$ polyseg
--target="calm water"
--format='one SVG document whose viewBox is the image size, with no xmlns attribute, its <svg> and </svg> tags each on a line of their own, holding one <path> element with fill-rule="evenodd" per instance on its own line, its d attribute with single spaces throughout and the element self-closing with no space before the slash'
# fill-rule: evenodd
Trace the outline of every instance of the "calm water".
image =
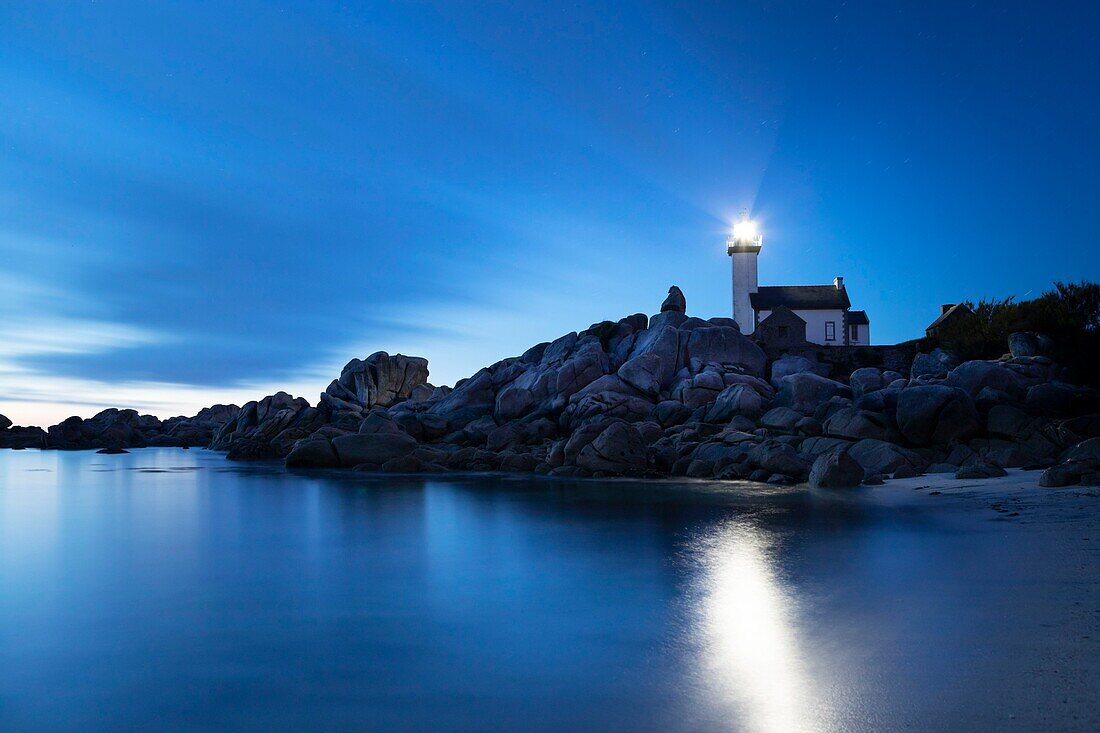
<svg viewBox="0 0 1100 733">
<path fill-rule="evenodd" d="M 209 452 L 151 449 L 120 456 L 0 451 L 0 730 L 234 729 L 427 730 L 951 730 L 1097 727 L 1098 603 L 1095 511 L 1079 496 L 1062 507 L 1042 498 L 1014 503 L 1021 516 L 1008 518 L 983 497 L 936 497 L 906 489 L 839 493 L 620 482 L 571 482 L 483 477 L 402 479 L 285 471 L 278 466 L 232 464 Z"/>
</svg>

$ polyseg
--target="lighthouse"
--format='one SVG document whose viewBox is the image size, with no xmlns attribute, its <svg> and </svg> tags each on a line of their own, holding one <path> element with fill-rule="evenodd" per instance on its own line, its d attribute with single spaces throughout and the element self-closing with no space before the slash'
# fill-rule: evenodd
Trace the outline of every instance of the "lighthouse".
<svg viewBox="0 0 1100 733">
<path fill-rule="evenodd" d="M 740 220 L 734 225 L 732 233 L 727 240 L 727 254 L 731 257 L 732 280 L 732 316 L 737 322 L 742 333 L 750 336 L 756 328 L 755 315 L 751 300 L 751 295 L 758 292 L 758 257 L 762 247 L 762 236 L 758 231 L 757 224 L 749 219 L 746 211 L 742 211 Z"/>
</svg>

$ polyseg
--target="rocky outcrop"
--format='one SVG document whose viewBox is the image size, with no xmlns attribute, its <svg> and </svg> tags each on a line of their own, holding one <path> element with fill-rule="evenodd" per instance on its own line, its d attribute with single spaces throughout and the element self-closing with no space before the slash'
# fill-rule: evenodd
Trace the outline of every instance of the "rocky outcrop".
<svg viewBox="0 0 1100 733">
<path fill-rule="evenodd" d="M 684 295 L 680 288 L 676 286 L 671 286 L 667 297 L 661 306 L 660 312 L 667 312 L 686 313 L 686 300 Z"/>
<path fill-rule="evenodd" d="M 1010 467 L 1047 467 L 1046 486 L 1091 483 L 1097 474 L 1095 451 L 1100 434 L 1100 392 L 1064 382 L 1064 374 L 1045 354 L 1052 352 L 1038 337 L 1018 336 L 1002 359 L 959 363 L 943 350 L 916 356 L 910 376 L 831 357 L 828 364 L 785 353 L 769 364 L 761 348 L 727 318 L 700 319 L 687 315 L 682 291 L 672 288 L 659 313 L 599 322 L 483 368 L 449 388 L 429 385 L 426 360 L 381 352 L 349 362 L 316 403 L 281 392 L 237 408 L 217 405 L 191 417 L 163 421 L 128 410 L 107 410 L 90 419 L 71 418 L 46 432 L 0 426 L 0 445 L 116 449 L 148 445 L 208 445 L 234 459 L 283 459 L 295 469 L 336 468 L 392 472 L 501 471 L 573 476 L 678 476 L 787 484 L 807 481 L 819 487 L 881 483 L 884 477 L 916 476 L 926 471 L 954 473 L 961 478 L 993 476 Z"/>
<path fill-rule="evenodd" d="M 208 445 L 215 431 L 240 408 L 233 405 L 216 405 L 205 409 L 191 417 L 174 417 L 163 421 L 151 415 L 142 415 L 131 409 L 106 409 L 89 418 L 71 417 L 45 431 L 35 427 L 16 427 L 9 424 L 0 430 L 0 448 L 32 448 L 69 450 L 92 449 L 115 453 L 122 449 L 154 446 L 195 447 Z"/>
<path fill-rule="evenodd" d="M 812 466 L 808 480 L 809 486 L 817 488 L 840 488 L 857 486 L 863 482 L 864 476 L 864 468 L 843 450 L 838 450 L 825 453 L 817 457 Z"/>
</svg>

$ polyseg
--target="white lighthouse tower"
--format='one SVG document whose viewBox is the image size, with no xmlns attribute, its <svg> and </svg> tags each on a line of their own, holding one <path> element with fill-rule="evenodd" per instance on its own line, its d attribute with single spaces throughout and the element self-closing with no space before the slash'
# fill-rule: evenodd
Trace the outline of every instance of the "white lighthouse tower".
<svg viewBox="0 0 1100 733">
<path fill-rule="evenodd" d="M 741 218 L 734 226 L 732 234 L 727 238 L 727 252 L 731 259 L 732 271 L 732 316 L 737 322 L 743 334 L 749 335 L 754 332 L 756 325 L 750 295 L 758 291 L 758 256 L 762 247 L 762 236 L 758 231 L 756 223 L 749 219 L 746 211 L 742 211 Z"/>
</svg>

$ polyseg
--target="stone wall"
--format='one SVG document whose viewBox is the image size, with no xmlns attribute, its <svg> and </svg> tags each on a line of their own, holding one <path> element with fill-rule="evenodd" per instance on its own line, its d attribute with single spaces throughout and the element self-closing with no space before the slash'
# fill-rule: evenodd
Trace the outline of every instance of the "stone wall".
<svg viewBox="0 0 1100 733">
<path fill-rule="evenodd" d="M 910 341 L 893 345 L 859 346 L 819 346 L 815 344 L 807 344 L 801 348 L 764 347 L 770 363 L 785 353 L 803 356 L 830 365 L 830 377 L 845 382 L 854 370 L 865 367 L 876 367 L 883 370 L 893 370 L 908 376 L 913 359 L 918 351 L 919 341 Z"/>
</svg>

